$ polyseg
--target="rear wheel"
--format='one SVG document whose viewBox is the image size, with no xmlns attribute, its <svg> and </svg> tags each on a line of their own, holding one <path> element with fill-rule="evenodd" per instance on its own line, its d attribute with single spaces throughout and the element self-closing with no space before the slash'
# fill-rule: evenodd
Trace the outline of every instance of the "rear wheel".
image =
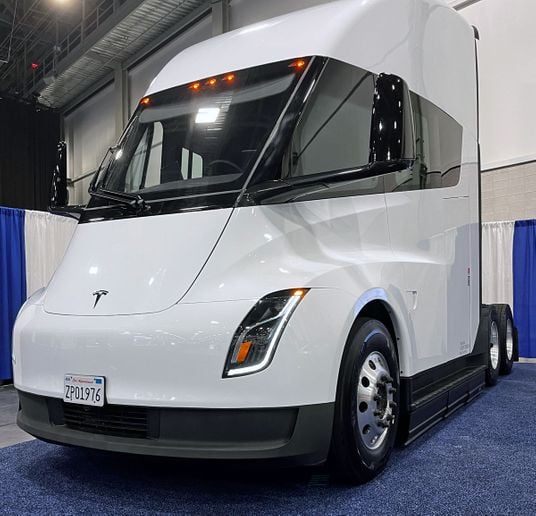
<svg viewBox="0 0 536 516">
<path fill-rule="evenodd" d="M 513 317 L 509 305 L 505 304 L 496 305 L 498 317 L 499 345 L 500 345 L 500 374 L 506 375 L 510 373 L 513 367 L 515 348 L 515 339 Z"/>
<path fill-rule="evenodd" d="M 394 444 L 398 425 L 399 371 L 396 351 L 390 333 L 382 323 L 374 319 L 360 318 L 343 357 L 339 378 L 332 445 L 330 456 L 331 466 L 339 479 L 352 483 L 362 483 L 371 479 L 381 472 L 388 460 Z"/>
<path fill-rule="evenodd" d="M 488 346 L 489 347 L 488 354 L 488 364 L 486 372 L 486 385 L 491 386 L 496 385 L 499 374 L 501 357 L 501 353 L 499 335 L 499 324 L 497 312 L 493 306 L 489 313 L 489 322 L 488 337 L 489 341 Z"/>
</svg>

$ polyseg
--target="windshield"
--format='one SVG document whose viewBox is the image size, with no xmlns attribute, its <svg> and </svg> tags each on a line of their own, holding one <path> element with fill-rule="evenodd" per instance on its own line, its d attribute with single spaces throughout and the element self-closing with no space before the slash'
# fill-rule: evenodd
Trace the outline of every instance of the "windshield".
<svg viewBox="0 0 536 516">
<path fill-rule="evenodd" d="M 306 69 L 306 60 L 299 60 L 274 63 L 212 77 L 143 98 L 120 142 L 106 157 L 95 182 L 94 187 L 114 192 L 137 194 L 148 200 L 162 200 L 185 196 L 203 196 L 234 192 L 238 195 L 293 91 L 301 74 Z"/>
</svg>

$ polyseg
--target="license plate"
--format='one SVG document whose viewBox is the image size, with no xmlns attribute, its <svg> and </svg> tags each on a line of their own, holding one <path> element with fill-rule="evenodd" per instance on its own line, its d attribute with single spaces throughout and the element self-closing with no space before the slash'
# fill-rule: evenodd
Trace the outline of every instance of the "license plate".
<svg viewBox="0 0 536 516">
<path fill-rule="evenodd" d="M 104 377 L 100 376 L 86 376 L 64 375 L 64 391 L 63 402 L 101 407 L 104 405 L 105 383 Z"/>
</svg>

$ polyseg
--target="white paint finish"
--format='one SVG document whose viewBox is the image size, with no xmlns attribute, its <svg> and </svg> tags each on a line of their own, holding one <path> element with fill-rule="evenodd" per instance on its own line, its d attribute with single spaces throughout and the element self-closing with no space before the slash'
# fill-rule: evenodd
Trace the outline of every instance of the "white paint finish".
<svg viewBox="0 0 536 516">
<path fill-rule="evenodd" d="M 455 115 L 464 126 L 462 182 L 455 188 L 331 199 L 235 209 L 216 246 L 231 210 L 171 215 L 90 224 L 78 230 L 66 260 L 50 286 L 43 308 L 37 296 L 21 310 L 14 332 L 15 381 L 20 389 L 60 397 L 64 373 L 106 375 L 110 402 L 145 405 L 208 407 L 263 407 L 333 402 L 342 352 L 351 325 L 366 302 L 379 299 L 391 308 L 397 333 L 402 376 L 410 376 L 459 356 L 460 341 L 469 330 L 474 333 L 479 300 L 469 292 L 470 310 L 457 306 L 461 270 L 476 260 L 477 193 L 473 40 L 471 29 L 441 3 L 429 0 L 401 0 L 396 3 L 379 0 L 334 3 L 237 31 L 183 52 L 168 65 L 153 84 L 153 91 L 222 71 L 307 54 L 327 54 L 372 70 L 397 73 L 409 81 L 411 87 Z M 275 290 L 312 287 L 292 317 L 270 367 L 254 375 L 223 380 L 221 376 L 233 332 L 257 299 Z M 91 291 L 104 288 L 111 292 L 93 311 Z M 154 287 L 148 282 L 161 269 L 162 276 Z M 78 315 L 69 316 L 48 314 L 44 310 Z M 299 25 L 301 38 L 290 37 Z M 462 196 L 472 196 L 468 210 Z M 462 294 L 466 308 L 467 289 Z M 469 240 L 476 249 L 466 248 Z"/>
<path fill-rule="evenodd" d="M 232 0 L 230 6 L 230 26 L 231 30 L 235 29 L 268 19 L 295 11 L 322 4 L 335 0 L 268 0 Z"/>
<path fill-rule="evenodd" d="M 223 368 L 232 337 L 237 326 L 253 305 L 255 300 L 198 304 L 179 304 L 162 313 L 122 317 L 69 317 L 46 314 L 41 306 L 31 305 L 17 318 L 13 351 L 15 386 L 27 392 L 62 398 L 64 373 L 103 375 L 106 379 L 106 395 L 109 403 L 156 406 L 227 408 L 232 407 L 263 407 L 304 405 L 334 401 L 339 362 L 346 336 L 353 321 L 350 316 L 353 299 L 347 294 L 338 290 L 319 289 L 309 291 L 294 313 L 280 342 L 272 364 L 266 370 L 253 375 L 235 378 L 222 378 Z M 328 306 L 334 308 L 329 318 L 321 317 Z M 38 340 L 39 346 L 27 345 Z"/>
<path fill-rule="evenodd" d="M 536 31 L 534 31 L 534 21 L 536 17 L 536 2 L 529 0 L 483 0 L 461 10 L 460 14 L 470 23 L 477 26 L 480 34 L 479 51 L 480 85 L 480 108 L 482 159 L 483 170 L 525 161 L 536 157 L 536 143 L 534 137 L 534 121 L 536 117 L 536 104 L 533 99 L 536 86 Z"/>
<path fill-rule="evenodd" d="M 339 0 L 268 20 L 216 37 L 187 49 L 169 62 L 149 87 L 148 94 L 211 76 L 256 65 L 303 56 L 320 55 L 336 58 L 376 73 L 386 72 L 400 75 L 407 81 L 411 89 L 431 100 L 461 122 L 471 134 L 476 134 L 476 115 L 473 108 L 476 95 L 474 53 L 466 50 L 474 46 L 473 30 L 456 12 L 438 0 Z M 417 54 L 423 58 L 414 59 Z"/>
<path fill-rule="evenodd" d="M 332 287 L 350 290 L 357 299 L 362 292 L 380 283 L 382 262 L 391 260 L 384 199 L 383 195 L 370 196 L 341 198 L 336 200 L 324 200 L 236 209 L 211 259 L 198 278 L 194 289 L 184 298 L 184 302 L 194 303 L 212 301 L 222 301 L 244 298 L 258 298 L 270 292 L 288 288 L 311 287 Z M 356 281 L 361 284 L 357 294 L 354 286 Z M 368 270 L 369 265 L 374 271 Z"/>
<path fill-rule="evenodd" d="M 132 114 L 136 108 L 140 100 L 144 95 L 150 83 L 166 64 L 171 59 L 184 49 L 199 42 L 210 38 L 212 29 L 210 17 L 206 17 L 182 34 L 163 47 L 136 66 L 129 70 L 129 97 L 130 113 Z"/>
<path fill-rule="evenodd" d="M 107 150 L 116 141 L 114 92 L 113 85 L 109 85 L 65 117 L 65 131 L 68 150 L 68 176 L 72 179 L 96 170 Z M 75 198 L 70 198 L 70 204 L 85 203 L 88 199 L 87 190 L 91 177 L 85 181 L 78 183 L 75 189 Z"/>
<path fill-rule="evenodd" d="M 54 276 L 47 290 L 44 310 L 51 313 L 82 315 L 105 315 L 156 312 L 166 309 L 183 297 L 208 258 L 229 217 L 231 210 L 214 210 L 197 213 L 185 213 L 82 224 L 78 226 L 61 266 Z M 92 293 L 102 289 L 109 291 L 94 308 L 95 298 Z"/>
</svg>

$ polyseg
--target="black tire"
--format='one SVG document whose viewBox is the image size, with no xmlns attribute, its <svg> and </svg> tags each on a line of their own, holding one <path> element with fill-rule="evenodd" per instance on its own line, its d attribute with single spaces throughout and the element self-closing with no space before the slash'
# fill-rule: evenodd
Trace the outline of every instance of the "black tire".
<svg viewBox="0 0 536 516">
<path fill-rule="evenodd" d="M 359 484 L 369 481 L 381 472 L 387 463 L 394 445 L 397 432 L 399 416 L 399 368 L 396 350 L 391 336 L 385 325 L 375 319 L 359 318 L 356 322 L 344 353 L 339 374 L 335 411 L 333 434 L 329 460 L 332 471 L 337 479 L 353 484 Z M 370 392 L 375 395 L 369 406 L 363 401 L 358 404 L 360 395 L 357 390 Z M 375 364 L 379 364 L 373 368 L 380 380 L 364 382 L 364 378 Z M 374 423 L 360 427 L 358 426 L 373 413 Z M 375 443 L 364 440 L 376 439 Z M 365 413 L 362 405 L 367 405 Z M 388 370 L 389 375 L 383 373 Z M 364 433 L 367 426 L 368 432 Z"/>
<path fill-rule="evenodd" d="M 513 317 L 509 305 L 505 304 L 496 304 L 495 307 L 497 312 L 498 318 L 499 338 L 501 354 L 500 355 L 500 374 L 505 375 L 510 374 L 513 366 L 515 353 L 515 333 Z"/>
<path fill-rule="evenodd" d="M 497 311 L 494 306 L 491 306 L 489 311 L 488 328 L 488 348 L 487 367 L 485 377 L 486 386 L 494 386 L 497 382 L 500 370 L 501 354 L 501 349 L 499 337 L 499 321 Z"/>
</svg>

